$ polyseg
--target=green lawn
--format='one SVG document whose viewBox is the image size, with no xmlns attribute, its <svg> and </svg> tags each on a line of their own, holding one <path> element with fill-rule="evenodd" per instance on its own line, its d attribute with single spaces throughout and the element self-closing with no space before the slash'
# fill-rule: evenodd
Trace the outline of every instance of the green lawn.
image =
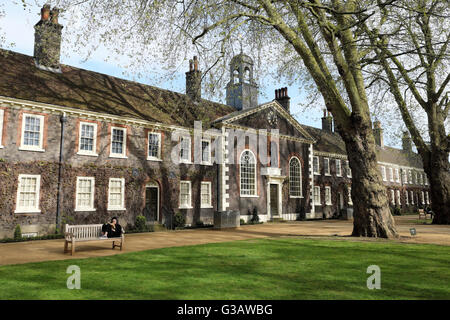
<svg viewBox="0 0 450 320">
<path fill-rule="evenodd" d="M 450 247 L 434 245 L 403 244 L 384 241 L 368 242 L 337 240 L 315 240 L 295 238 L 273 238 L 151 250 L 106 257 L 13 265 L 0 267 L 0 299 L 450 299 Z M 74 264 L 81 268 L 81 290 L 67 290 L 66 285 L 67 277 L 66 268 Z M 366 286 L 368 265 L 378 265 L 381 269 L 381 290 L 369 290 Z"/>
</svg>

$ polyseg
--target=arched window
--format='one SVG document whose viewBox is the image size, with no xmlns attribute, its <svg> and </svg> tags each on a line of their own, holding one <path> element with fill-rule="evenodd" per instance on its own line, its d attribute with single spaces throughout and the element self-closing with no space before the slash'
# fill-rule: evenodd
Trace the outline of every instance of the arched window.
<svg viewBox="0 0 450 320">
<path fill-rule="evenodd" d="M 240 191 L 241 195 L 256 195 L 256 160 L 254 154 L 249 150 L 244 150 L 240 157 Z"/>
<path fill-rule="evenodd" d="M 298 158 L 294 157 L 292 157 L 289 163 L 289 192 L 291 197 L 301 197 L 302 195 L 302 185 L 301 168 L 301 164 Z"/>
</svg>

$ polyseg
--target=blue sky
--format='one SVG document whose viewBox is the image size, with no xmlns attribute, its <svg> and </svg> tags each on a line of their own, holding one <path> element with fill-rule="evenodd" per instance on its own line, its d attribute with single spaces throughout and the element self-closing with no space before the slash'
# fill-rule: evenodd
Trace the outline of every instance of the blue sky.
<svg viewBox="0 0 450 320">
<path fill-rule="evenodd" d="M 4 42 L 2 46 L 21 53 L 29 55 L 33 55 L 34 37 L 34 31 L 33 26 L 39 19 L 39 15 L 41 6 L 45 1 L 38 0 L 38 5 L 33 1 L 26 1 L 31 3 L 24 8 L 21 4 L 22 0 L 12 0 L 10 1 L 0 0 L 1 8 L 5 11 L 5 16 L 0 18 L 0 32 L 5 38 Z M 126 78 L 163 88 L 180 92 L 184 92 L 185 88 L 185 82 L 184 73 L 180 73 L 174 81 L 159 83 L 156 80 L 152 81 L 152 75 L 146 75 L 146 80 L 141 79 L 132 74 L 128 76 L 123 75 L 125 70 L 114 64 L 114 59 L 106 61 L 106 56 L 112 53 L 102 50 L 98 50 L 86 61 L 82 61 L 83 57 L 79 56 L 75 53 L 70 53 L 63 49 L 61 61 L 64 64 L 82 68 L 123 78 Z M 296 114 L 297 120 L 301 123 L 317 127 L 321 127 L 321 122 L 322 112 L 320 108 L 304 111 L 298 104 L 304 100 L 305 93 L 300 92 L 297 86 L 288 86 L 284 83 L 279 83 L 275 80 L 269 78 L 269 81 L 264 81 L 264 85 L 261 89 L 259 100 L 260 103 L 274 99 L 274 90 L 278 88 L 287 86 L 289 94 L 291 98 L 291 112 Z M 63 17 L 60 22 L 63 26 L 65 21 Z M 14 46 L 7 46 L 13 42 Z M 186 62 L 186 69 L 189 67 Z"/>
</svg>

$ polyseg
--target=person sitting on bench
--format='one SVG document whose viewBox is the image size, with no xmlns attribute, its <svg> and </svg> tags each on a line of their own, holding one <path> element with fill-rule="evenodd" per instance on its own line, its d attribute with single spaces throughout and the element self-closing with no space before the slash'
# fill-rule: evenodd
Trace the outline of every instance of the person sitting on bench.
<svg viewBox="0 0 450 320">
<path fill-rule="evenodd" d="M 122 233 L 122 227 L 118 224 L 118 220 L 117 217 L 113 217 L 110 223 L 104 224 L 102 227 L 102 234 L 101 238 L 106 238 L 121 237 Z"/>
</svg>

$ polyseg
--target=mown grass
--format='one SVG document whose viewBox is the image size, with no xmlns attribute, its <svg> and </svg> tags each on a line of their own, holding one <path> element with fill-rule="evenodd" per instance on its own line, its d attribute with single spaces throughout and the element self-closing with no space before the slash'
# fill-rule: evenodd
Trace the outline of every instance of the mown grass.
<svg viewBox="0 0 450 320">
<path fill-rule="evenodd" d="M 106 257 L 13 265 L 0 267 L 0 299 L 450 299 L 450 247 L 444 246 L 394 243 L 385 241 L 375 242 L 289 238 L 270 238 L 265 239 L 169 248 L 130 253 Z M 81 290 L 69 290 L 66 286 L 67 277 L 66 270 L 69 265 L 78 265 L 81 269 Z M 369 276 L 366 272 L 369 265 L 378 265 L 381 270 L 381 290 L 369 290 L 365 283 Z"/>
</svg>

